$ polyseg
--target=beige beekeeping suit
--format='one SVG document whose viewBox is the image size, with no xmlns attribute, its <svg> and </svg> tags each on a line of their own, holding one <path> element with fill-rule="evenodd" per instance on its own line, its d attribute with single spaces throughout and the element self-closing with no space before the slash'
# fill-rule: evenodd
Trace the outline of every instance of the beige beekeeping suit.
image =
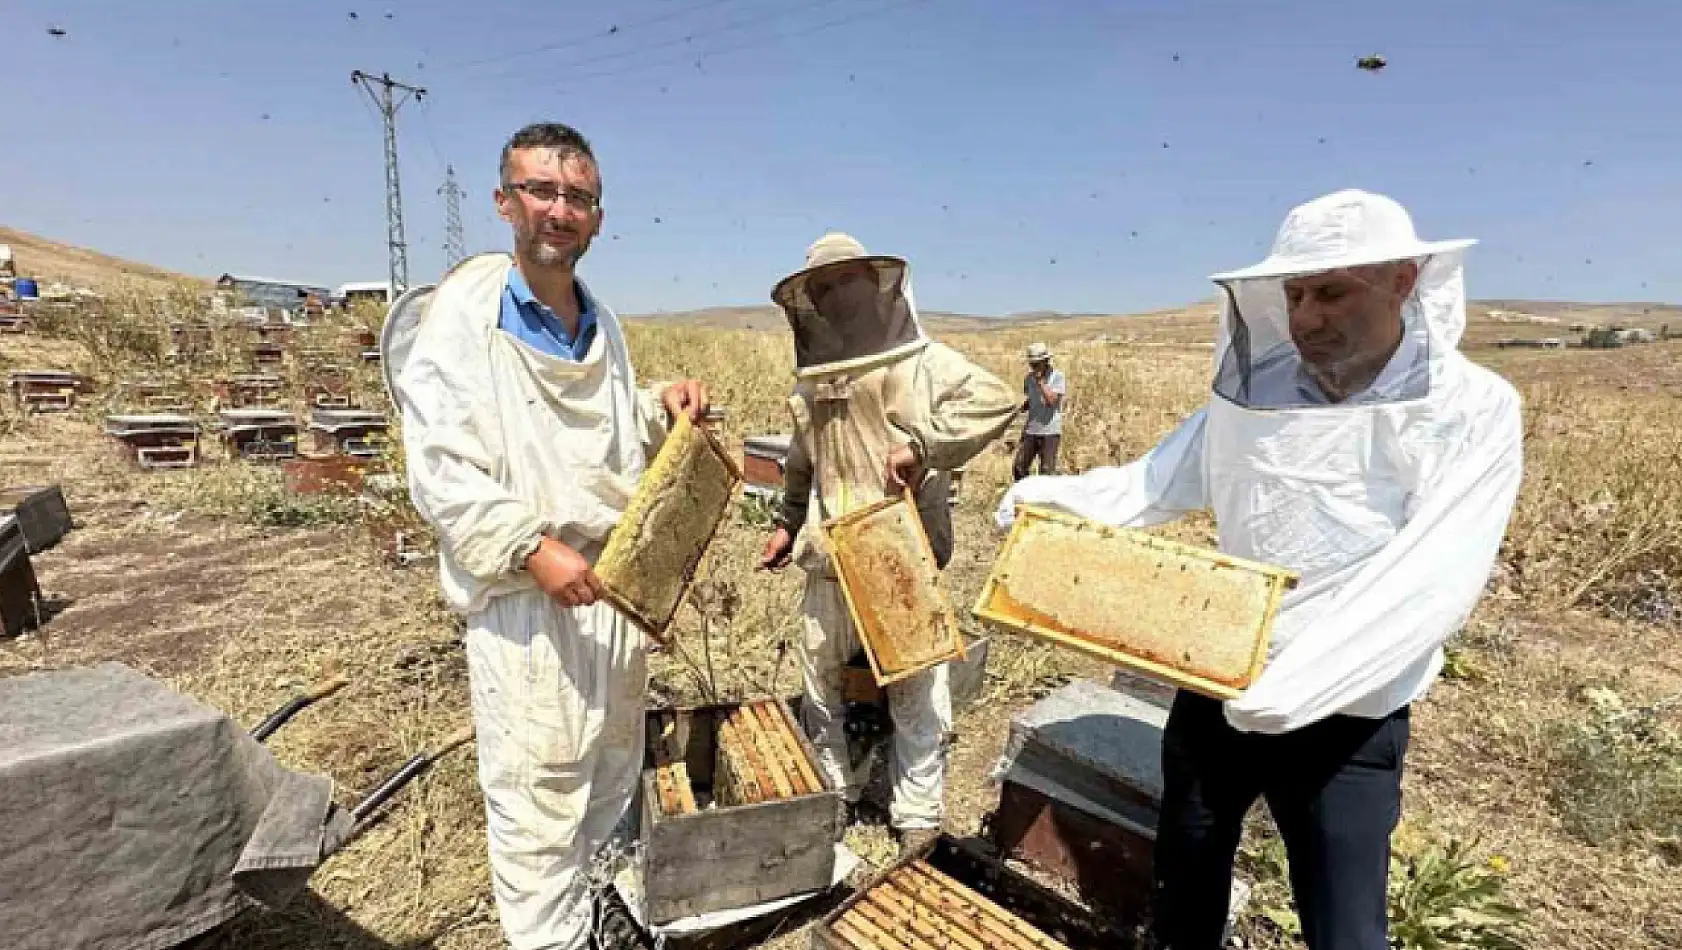
<svg viewBox="0 0 1682 950">
<path fill-rule="evenodd" d="M 895 258 L 871 257 L 852 239 L 834 234 L 818 242 L 808 254 L 808 268 L 781 283 L 773 295 L 791 319 L 800 356 L 799 381 L 789 403 L 795 429 L 785 473 L 783 526 L 799 524 L 793 558 L 807 573 L 801 651 L 805 698 L 802 717 L 825 772 L 850 801 L 857 799 L 864 776 L 854 776 L 847 749 L 841 691 L 842 669 L 860 646 L 818 526 L 823 521 L 877 502 L 888 495 L 884 475 L 890 452 L 907 443 L 932 476 L 920 483 L 916 497 L 933 546 L 943 565 L 952 545 L 946 472 L 968 463 L 1009 426 L 1018 407 L 1015 393 L 999 379 L 946 346 L 925 338 L 918 324 L 906 264 Z M 942 665 L 887 687 L 894 728 L 891 821 L 900 831 L 938 827 L 943 812 L 944 748 L 952 717 L 946 666 Z M 824 343 L 837 338 L 834 315 L 819 315 L 801 281 L 825 265 L 846 260 L 866 261 L 876 268 L 882 332 L 874 354 L 834 346 L 824 355 Z"/>
<path fill-rule="evenodd" d="M 610 309 L 593 300 L 599 328 L 586 359 L 576 362 L 542 354 L 498 328 L 500 301 L 512 260 L 501 254 L 464 261 L 435 288 L 412 292 L 396 303 L 381 342 L 388 384 L 400 409 L 411 496 L 418 510 L 439 532 L 442 588 L 451 606 L 464 615 L 480 781 L 485 796 L 493 889 L 504 929 L 515 950 L 571 950 L 585 945 L 591 924 L 588 865 L 629 804 L 641 766 L 646 668 L 642 636 L 607 604 L 571 609 L 558 606 L 517 566 L 540 531 L 595 559 L 665 431 L 664 415 L 652 393 L 638 392 L 621 329 Z"/>
</svg>

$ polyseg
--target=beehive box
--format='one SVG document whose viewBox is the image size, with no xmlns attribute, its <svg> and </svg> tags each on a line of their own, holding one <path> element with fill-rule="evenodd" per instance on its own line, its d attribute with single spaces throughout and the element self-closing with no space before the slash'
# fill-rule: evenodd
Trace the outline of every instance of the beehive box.
<svg viewBox="0 0 1682 950">
<path fill-rule="evenodd" d="M 913 675 L 936 664 L 964 656 L 964 644 L 955 615 L 939 585 L 936 560 L 910 494 L 891 498 L 826 522 L 822 527 L 848 607 L 878 684 L 885 685 Z"/>
<path fill-rule="evenodd" d="M 1134 946 L 1133 941 L 1081 907 L 1020 875 L 973 847 L 942 835 L 926 848 L 905 857 L 877 876 L 818 923 L 813 932 L 813 945 L 821 950 L 1113 950 Z"/>
<path fill-rule="evenodd" d="M 974 615 L 1005 630 L 1045 640 L 1218 699 L 1234 699 L 1256 679 L 1266 659 L 1270 629 L 1285 592 L 1296 583 L 1296 575 L 1284 569 L 1189 546 L 1134 530 L 1112 527 L 1045 508 L 1023 505 L 976 603 Z"/>
<path fill-rule="evenodd" d="M 16 518 L 25 540 L 27 553 L 36 554 L 49 549 L 58 543 L 73 527 L 72 517 L 60 486 L 19 486 L 0 489 L 0 515 L 10 514 Z"/>
<path fill-rule="evenodd" d="M 225 440 L 236 457 L 254 461 L 271 461 L 296 457 L 298 453 L 299 426 L 296 416 L 283 410 L 256 408 L 222 410 L 219 414 L 225 426 Z"/>
<path fill-rule="evenodd" d="M 71 372 L 52 370 L 30 370 L 13 372 L 9 378 L 9 386 L 19 407 L 29 412 L 49 412 L 68 411 L 74 407 L 77 395 L 90 389 L 90 382 L 87 378 Z"/>
<path fill-rule="evenodd" d="M 124 380 L 118 385 L 114 401 L 114 406 L 120 410 L 141 413 L 163 413 L 174 414 L 190 412 L 191 400 L 183 389 L 166 380 L 143 378 Z"/>
<path fill-rule="evenodd" d="M 749 490 L 756 495 L 770 496 L 781 492 L 792 436 L 785 434 L 769 434 L 744 438 L 742 471 Z"/>
<path fill-rule="evenodd" d="M 607 600 L 649 635 L 662 640 L 700 561 L 726 514 L 742 477 L 739 470 L 706 428 L 693 426 L 687 416 L 680 416 L 657 456 L 643 476 L 627 510 L 615 526 L 594 570 L 607 592 Z"/>
<path fill-rule="evenodd" d="M 325 454 L 339 454 L 362 458 L 378 456 L 385 445 L 389 426 L 384 412 L 372 410 L 318 408 L 313 411 L 309 428 L 317 450 Z"/>
<path fill-rule="evenodd" d="M 146 469 L 177 468 L 193 467 L 198 461 L 198 425 L 192 417 L 176 414 L 119 414 L 106 416 L 105 431 L 122 446 L 124 456 Z"/>
<path fill-rule="evenodd" d="M 1129 925 L 1139 923 L 1151 900 L 1155 840 L 1163 793 L 1162 738 L 1168 712 L 1144 700 L 1087 680 L 1075 680 L 1012 717 L 1002 769 L 999 807 L 989 821 L 989 837 L 1001 854 L 1022 861 L 1076 891 L 1089 906 L 1101 907 L 1110 919 Z"/>
<path fill-rule="evenodd" d="M 237 409 L 277 406 L 281 399 L 284 382 L 279 376 L 268 374 L 239 374 L 216 384 L 218 398 L 229 407 Z"/>
<path fill-rule="evenodd" d="M 787 705 L 776 699 L 743 705 L 719 705 L 650 712 L 642 785 L 643 892 L 648 919 L 656 925 L 712 911 L 732 910 L 829 887 L 833 880 L 838 797 L 817 765 L 815 751 L 797 726 Z"/>
</svg>

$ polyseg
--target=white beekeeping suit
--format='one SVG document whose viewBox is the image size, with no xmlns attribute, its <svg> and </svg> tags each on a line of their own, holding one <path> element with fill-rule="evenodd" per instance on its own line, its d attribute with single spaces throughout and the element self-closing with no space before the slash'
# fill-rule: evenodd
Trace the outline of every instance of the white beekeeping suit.
<svg viewBox="0 0 1682 950">
<path fill-rule="evenodd" d="M 931 475 L 916 486 L 917 505 L 939 561 L 944 564 L 952 545 L 946 473 L 969 462 L 1008 426 L 1016 410 L 1016 396 L 1002 381 L 921 332 L 905 260 L 869 253 L 851 237 L 831 233 L 809 248 L 806 267 L 778 284 L 771 295 L 789 319 L 794 335 L 798 381 L 789 403 L 795 428 L 785 475 L 783 526 L 797 532 L 793 559 L 807 572 L 801 652 L 804 689 L 803 720 L 825 772 L 849 802 L 858 799 L 863 778 L 850 769 L 841 688 L 842 670 L 860 644 L 819 528 L 822 522 L 880 501 L 889 495 L 884 475 L 889 453 L 907 444 Z M 937 828 L 941 822 L 945 767 L 944 744 L 953 719 L 945 664 L 887 686 L 890 714 L 894 722 L 891 821 L 900 832 Z M 836 283 L 814 298 L 813 284 Z"/>
<path fill-rule="evenodd" d="M 383 372 L 401 413 L 410 493 L 418 512 L 439 531 L 442 588 L 451 607 L 464 615 L 481 784 L 485 795 L 493 887 L 504 928 L 517 950 L 571 950 L 584 945 L 590 930 L 589 864 L 630 801 L 642 762 L 646 667 L 642 636 L 607 604 L 561 608 L 518 566 L 537 532 L 556 538 L 593 562 L 664 434 L 664 416 L 652 394 L 638 392 L 621 329 L 609 308 L 592 298 L 599 328 L 586 358 L 577 363 L 543 354 L 498 328 L 501 297 L 512 261 L 504 254 L 470 257 L 433 288 L 412 290 L 394 305 L 382 337 Z"/>
<path fill-rule="evenodd" d="M 1456 350 L 1466 321 L 1462 258 L 1469 241 L 1423 243 L 1400 206 L 1383 197 L 1349 190 L 1303 205 L 1285 221 L 1270 258 L 1254 268 L 1213 277 L 1226 291 L 1211 400 L 1142 458 L 1128 465 L 1071 476 L 1027 478 L 1005 495 L 995 517 L 1008 527 L 1018 502 L 1048 503 L 1106 523 L 1139 527 L 1162 523 L 1188 511 L 1213 508 L 1222 551 L 1300 571 L 1301 583 L 1283 600 L 1264 671 L 1252 687 L 1225 707 L 1227 720 L 1241 731 L 1283 734 L 1338 713 L 1379 719 L 1424 695 L 1442 666 L 1442 642 L 1460 628 L 1476 604 L 1493 566 L 1520 484 L 1522 464 L 1520 399 L 1511 385 Z M 1403 339 L 1370 387 L 1334 405 L 1318 393 L 1290 336 L 1283 280 L 1290 277 L 1403 259 L 1420 262 L 1419 278 L 1403 312 Z"/>
</svg>

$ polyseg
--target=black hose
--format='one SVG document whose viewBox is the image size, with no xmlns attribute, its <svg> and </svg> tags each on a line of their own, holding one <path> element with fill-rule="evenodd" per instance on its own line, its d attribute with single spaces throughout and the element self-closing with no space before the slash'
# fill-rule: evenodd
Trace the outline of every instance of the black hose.
<svg viewBox="0 0 1682 950">
<path fill-rule="evenodd" d="M 416 754 L 352 809 L 353 819 L 359 824 L 428 767 L 434 759 L 424 752 Z"/>
<path fill-rule="evenodd" d="M 264 719 L 252 729 L 250 734 L 257 742 L 263 742 L 297 713 L 311 704 L 315 700 L 308 696 L 297 696 Z"/>
</svg>

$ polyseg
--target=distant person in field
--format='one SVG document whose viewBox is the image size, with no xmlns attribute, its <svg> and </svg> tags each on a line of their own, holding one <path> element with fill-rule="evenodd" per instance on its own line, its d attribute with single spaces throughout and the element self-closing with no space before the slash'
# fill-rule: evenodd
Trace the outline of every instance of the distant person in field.
<svg viewBox="0 0 1682 950">
<path fill-rule="evenodd" d="M 1238 699 L 1225 703 L 1181 689 L 1163 736 L 1164 798 L 1155 849 L 1157 942 L 1174 950 L 1215 950 L 1220 944 L 1243 817 L 1258 797 L 1265 799 L 1287 848 L 1294 898 L 1310 950 L 1388 950 L 1386 887 L 1390 836 L 1399 819 L 1410 706 L 1426 693 L 1443 665 L 1442 644 L 1472 613 L 1493 567 L 1521 482 L 1523 420 L 1514 387 L 1456 350 L 1466 323 L 1463 256 L 1472 241 L 1423 242 L 1402 206 L 1380 195 L 1343 190 L 1292 209 L 1261 264 L 1213 277 L 1224 295 L 1211 399 L 1141 460 L 1075 476 L 1026 478 L 1007 493 L 996 514 L 1001 526 L 1012 522 L 1018 502 L 1048 504 L 1112 525 L 1147 526 L 1212 507 L 1222 552 L 1295 570 L 1301 578 L 1276 615 L 1264 672 Z"/>
<path fill-rule="evenodd" d="M 1019 481 L 1028 476 L 1037 460 L 1040 475 L 1052 475 L 1057 473 L 1057 460 L 1063 429 L 1063 405 L 1067 392 L 1067 384 L 1063 373 L 1053 367 L 1051 354 L 1043 343 L 1033 343 L 1027 349 L 1028 372 L 1024 380 L 1024 387 L 1026 417 L 1020 442 L 1013 463 L 1013 480 Z"/>
<path fill-rule="evenodd" d="M 807 572 L 800 651 L 804 684 L 803 722 L 817 749 L 820 764 L 849 806 L 857 803 L 865 777 L 851 769 L 842 696 L 842 672 L 861 647 L 818 525 L 910 489 L 941 569 L 951 557 L 950 472 L 969 462 L 1007 428 L 1017 410 L 1017 400 L 1004 382 L 923 333 L 918 320 L 907 262 L 897 257 L 870 254 L 850 235 L 831 233 L 810 245 L 804 267 L 775 286 L 772 295 L 793 330 L 798 379 L 790 404 L 795 429 L 786 464 L 782 508 L 759 565 L 775 571 L 795 561 Z M 933 838 L 942 820 L 946 745 L 953 718 L 945 664 L 887 686 L 893 733 L 890 822 L 907 850 Z"/>
<path fill-rule="evenodd" d="M 466 618 L 466 645 L 494 894 L 507 940 L 517 950 L 572 950 L 586 946 L 594 913 L 587 873 L 598 849 L 630 804 L 642 763 L 646 680 L 643 636 L 607 603 L 591 567 L 675 416 L 703 417 L 707 394 L 695 380 L 640 391 L 618 318 L 575 273 L 602 224 L 602 178 L 587 140 L 567 125 L 545 123 L 518 130 L 502 149 L 495 207 L 512 229 L 514 253 L 471 256 L 434 286 L 409 290 L 394 304 L 382 338 L 383 371 L 401 412 L 410 494 L 419 513 L 438 530 L 442 589 L 451 607 Z"/>
</svg>

